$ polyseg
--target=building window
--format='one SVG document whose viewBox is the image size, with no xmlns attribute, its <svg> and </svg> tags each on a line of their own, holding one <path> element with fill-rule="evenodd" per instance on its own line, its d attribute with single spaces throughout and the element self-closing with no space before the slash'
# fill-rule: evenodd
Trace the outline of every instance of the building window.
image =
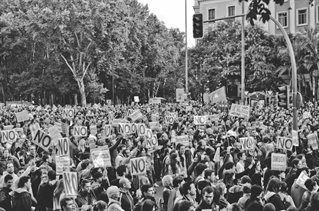
<svg viewBox="0 0 319 211">
<path fill-rule="evenodd" d="M 279 12 L 278 15 L 278 20 L 280 23 L 284 28 L 287 27 L 288 27 L 288 12 Z"/>
<path fill-rule="evenodd" d="M 208 19 L 211 20 L 215 19 L 215 9 L 209 9 L 208 12 Z"/>
<path fill-rule="evenodd" d="M 308 11 L 305 7 L 304 9 L 298 9 L 297 12 L 297 25 L 307 25 L 308 23 Z"/>
<path fill-rule="evenodd" d="M 231 17 L 231 16 L 235 16 L 235 6 L 229 6 L 228 9 L 228 16 Z"/>
</svg>

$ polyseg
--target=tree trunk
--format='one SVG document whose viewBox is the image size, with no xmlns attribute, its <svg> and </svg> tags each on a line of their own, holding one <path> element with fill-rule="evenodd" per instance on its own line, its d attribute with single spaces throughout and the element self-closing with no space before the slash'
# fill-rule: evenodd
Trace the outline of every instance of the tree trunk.
<svg viewBox="0 0 319 211">
<path fill-rule="evenodd" d="M 76 107 L 78 104 L 78 98 L 77 94 L 74 94 L 74 100 Z"/>
<path fill-rule="evenodd" d="M 84 80 L 82 79 L 77 79 L 77 83 L 79 88 L 81 99 L 81 104 L 82 106 L 86 106 L 86 98 L 85 89 Z"/>
</svg>

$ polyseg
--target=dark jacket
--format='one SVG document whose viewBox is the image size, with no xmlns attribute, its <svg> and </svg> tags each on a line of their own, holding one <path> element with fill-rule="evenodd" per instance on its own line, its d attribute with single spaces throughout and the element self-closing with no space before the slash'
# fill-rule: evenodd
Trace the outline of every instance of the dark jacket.
<svg viewBox="0 0 319 211">
<path fill-rule="evenodd" d="M 0 207 L 4 208 L 7 211 L 12 211 L 12 207 L 11 202 L 12 196 L 11 198 L 10 192 L 13 191 L 9 188 L 5 187 L 0 190 Z"/>
<path fill-rule="evenodd" d="M 39 188 L 37 202 L 37 211 L 45 211 L 47 207 L 48 208 L 53 208 L 53 194 L 56 187 L 56 183 L 53 185 L 52 185 L 48 183 L 44 183 L 46 184 L 41 184 Z"/>
<path fill-rule="evenodd" d="M 121 190 L 120 191 L 121 195 L 120 197 L 121 207 L 126 211 L 132 211 L 134 207 L 134 200 L 132 196 L 129 191 Z"/>
<path fill-rule="evenodd" d="M 27 191 L 24 189 L 19 188 L 14 191 L 12 202 L 12 211 L 32 211 L 32 203 L 31 194 Z"/>
<path fill-rule="evenodd" d="M 276 211 L 285 210 L 285 207 L 283 201 L 282 201 L 280 196 L 279 195 L 279 194 L 272 192 L 267 192 L 267 193 L 264 197 L 267 203 L 271 203 L 275 206 L 276 210 Z"/>
<path fill-rule="evenodd" d="M 216 207 L 216 206 L 213 202 L 211 205 L 207 204 L 204 200 L 202 200 L 198 207 L 197 207 L 195 211 L 202 211 L 204 209 L 208 209 L 213 211 L 217 210 Z"/>
<path fill-rule="evenodd" d="M 142 209 L 144 202 L 148 199 L 149 199 L 155 202 L 156 205 L 156 201 L 154 197 L 145 197 L 141 199 L 135 206 L 133 211 L 142 211 Z M 157 208 L 156 209 L 157 211 Z"/>
</svg>

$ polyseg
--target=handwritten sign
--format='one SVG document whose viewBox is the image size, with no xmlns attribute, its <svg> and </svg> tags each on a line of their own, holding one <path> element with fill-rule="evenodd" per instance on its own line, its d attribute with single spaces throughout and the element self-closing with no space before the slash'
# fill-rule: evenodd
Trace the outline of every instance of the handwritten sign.
<svg viewBox="0 0 319 211">
<path fill-rule="evenodd" d="M 134 158 L 130 160 L 130 171 L 132 176 L 137 175 L 145 175 L 146 173 L 146 157 L 137 157 L 139 158 Z"/>
<path fill-rule="evenodd" d="M 70 196 L 77 196 L 78 194 L 78 181 L 77 172 L 63 172 L 63 180 L 65 195 Z"/>
<path fill-rule="evenodd" d="M 255 144 L 254 139 L 253 137 L 242 137 L 244 138 L 239 138 L 239 140 L 244 151 L 245 150 L 250 150 L 254 149 Z"/>
<path fill-rule="evenodd" d="M 190 144 L 189 140 L 189 136 L 187 135 L 183 135 L 181 136 L 175 136 L 175 140 L 176 144 L 181 144 L 185 146 L 189 146 Z"/>
<path fill-rule="evenodd" d="M 249 119 L 250 111 L 250 106 L 246 105 L 232 104 L 231 108 L 229 112 L 230 117 L 231 116 L 235 116 L 246 119 Z"/>
<path fill-rule="evenodd" d="M 313 134 L 309 134 L 307 137 L 308 141 L 308 145 L 312 147 L 313 150 L 318 150 L 318 137 L 316 133 L 311 133 Z"/>
<path fill-rule="evenodd" d="M 62 114 L 62 118 L 69 119 L 73 119 L 74 117 L 75 112 L 74 109 L 63 109 Z"/>
<path fill-rule="evenodd" d="M 33 139 L 32 138 L 32 142 L 42 148 L 46 151 L 48 151 L 49 147 L 51 146 L 52 140 L 50 136 L 43 131 L 42 130 L 38 130 Z"/>
<path fill-rule="evenodd" d="M 70 143 L 68 138 L 60 138 L 59 140 L 58 138 L 57 150 L 58 148 L 57 155 L 60 156 L 70 156 Z"/>
<path fill-rule="evenodd" d="M 87 137 L 88 135 L 87 127 L 85 126 L 75 126 L 73 129 L 73 136 L 76 137 Z"/>
<path fill-rule="evenodd" d="M 63 172 L 69 172 L 70 170 L 70 158 L 67 156 L 57 156 L 55 157 L 56 165 L 56 174 L 59 175 L 63 175 Z"/>
<path fill-rule="evenodd" d="M 205 125 L 206 124 L 208 120 L 208 116 L 194 116 L 194 124 L 197 125 Z"/>
<path fill-rule="evenodd" d="M 29 116 L 28 111 L 25 110 L 17 113 L 16 114 L 17 122 L 21 122 L 28 121 L 29 120 Z"/>
<path fill-rule="evenodd" d="M 134 122 L 138 120 L 143 118 L 143 115 L 139 109 L 134 111 L 133 112 L 129 117 L 132 119 L 133 123 Z"/>
<path fill-rule="evenodd" d="M 11 143 L 15 142 L 17 138 L 17 134 L 15 130 L 14 129 L 12 130 L 5 130 L 1 131 L 2 143 Z"/>
<path fill-rule="evenodd" d="M 292 139 L 291 138 L 281 137 L 277 137 L 277 146 L 276 144 L 277 149 L 289 150 L 292 151 L 293 145 Z"/>
<path fill-rule="evenodd" d="M 107 147 L 102 147 L 98 148 L 92 149 L 90 151 L 91 155 L 91 159 L 92 159 L 94 167 L 102 167 L 102 168 L 106 167 L 110 167 L 112 166 L 111 162 L 111 158 L 109 150 Z"/>
</svg>

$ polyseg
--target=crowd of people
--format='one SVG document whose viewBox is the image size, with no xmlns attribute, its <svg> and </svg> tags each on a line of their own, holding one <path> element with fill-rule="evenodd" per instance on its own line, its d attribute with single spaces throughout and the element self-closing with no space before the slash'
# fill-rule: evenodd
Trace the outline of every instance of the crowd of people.
<svg viewBox="0 0 319 211">
<path fill-rule="evenodd" d="M 236 211 L 277 211 L 284 210 L 319 211 L 319 156 L 318 149 L 319 111 L 316 105 L 309 103 L 298 110 L 298 123 L 297 138 L 292 133 L 292 110 L 272 105 L 250 107 L 249 118 L 239 116 L 229 115 L 230 106 L 210 105 L 202 105 L 194 102 L 176 104 L 116 105 L 117 106 L 97 105 L 84 107 L 76 106 L 8 106 L 0 109 L 0 127 L 1 131 L 0 162 L 0 210 L 13 211 L 49 211 L 56 210 L 69 211 L 73 210 L 94 211 L 192 211 L 217 210 Z M 57 144 L 53 143 L 46 147 L 41 146 L 35 139 L 34 127 L 51 135 L 50 130 L 54 126 L 61 127 L 58 135 L 69 140 L 69 169 L 63 167 L 63 171 L 77 173 L 77 193 L 70 195 L 62 173 L 60 163 L 56 162 L 57 152 Z M 143 124 L 152 131 L 153 146 L 148 144 L 149 137 L 141 135 L 137 132 L 124 133 L 119 126 L 124 123 Z M 132 175 L 131 160 L 140 157 L 146 157 L 146 173 Z M 92 156 L 93 149 L 102 147 L 110 153 L 110 163 L 97 163 Z M 73 131 L 76 126 L 86 126 L 88 130 L 87 137 L 75 137 Z M 4 136 L 6 130 L 15 130 L 17 135 L 14 141 L 9 141 Z M 282 168 L 275 167 L 274 154 L 284 155 L 284 162 L 281 162 Z M 280 147 L 278 137 L 292 140 L 293 146 Z M 16 116 L 20 112 L 27 112 L 28 118 L 22 121 Z M 130 114 L 138 111 L 141 115 L 137 119 Z M 194 121 L 198 117 L 205 117 L 203 122 Z M 70 116 L 66 115 L 65 109 L 72 111 Z M 105 128 L 111 125 L 111 132 Z"/>
</svg>

